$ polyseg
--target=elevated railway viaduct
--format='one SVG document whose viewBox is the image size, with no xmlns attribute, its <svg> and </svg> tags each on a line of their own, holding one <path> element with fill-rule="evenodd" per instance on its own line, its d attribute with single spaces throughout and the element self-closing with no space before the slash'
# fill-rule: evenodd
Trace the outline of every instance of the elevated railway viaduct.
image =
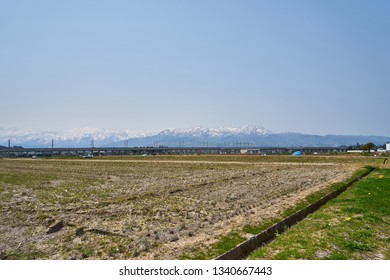
<svg viewBox="0 0 390 280">
<path fill-rule="evenodd" d="M 338 152 L 347 152 L 347 147 L 255 147 L 251 148 L 243 147 L 165 147 L 98 147 L 60 148 L 16 148 L 11 147 L 0 149 L 0 157 L 31 157 L 35 156 L 39 157 L 52 156 L 84 156 L 88 155 L 99 156 L 124 155 L 165 155 L 208 154 L 287 154 L 299 150 L 306 154 Z"/>
</svg>

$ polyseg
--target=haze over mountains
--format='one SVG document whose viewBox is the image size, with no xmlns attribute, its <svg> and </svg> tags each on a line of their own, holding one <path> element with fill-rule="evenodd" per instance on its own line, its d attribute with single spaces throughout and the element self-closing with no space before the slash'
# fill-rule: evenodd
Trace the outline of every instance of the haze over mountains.
<svg viewBox="0 0 390 280">
<path fill-rule="evenodd" d="M 48 131 L 40 132 L 11 129 L 0 127 L 0 145 L 7 146 L 10 139 L 12 146 L 35 147 L 50 147 L 53 139 L 55 147 L 89 147 L 92 145 L 96 147 L 105 147 L 109 146 L 118 147 L 128 146 L 129 147 L 141 146 L 200 147 L 210 146 L 221 147 L 241 146 L 244 147 L 277 147 L 324 146 L 335 147 L 344 145 L 349 146 L 361 143 L 373 142 L 377 145 L 382 145 L 390 140 L 390 137 L 384 136 L 324 135 L 326 136 L 306 134 L 291 132 L 281 133 L 273 132 L 260 126 L 245 126 L 237 128 L 232 128 L 226 127 L 214 128 L 196 127 L 185 129 L 169 129 L 157 131 L 133 131 L 129 130 L 119 131 L 112 131 L 107 129 L 91 128 L 73 129 L 65 132 L 57 131 Z"/>
</svg>

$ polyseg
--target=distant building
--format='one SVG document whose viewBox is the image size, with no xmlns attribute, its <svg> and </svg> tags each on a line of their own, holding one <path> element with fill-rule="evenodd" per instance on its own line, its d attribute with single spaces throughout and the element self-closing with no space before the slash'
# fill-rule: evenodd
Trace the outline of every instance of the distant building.
<svg viewBox="0 0 390 280">
<path fill-rule="evenodd" d="M 390 143 L 388 143 L 390 142 L 386 143 L 386 151 L 390 151 Z"/>
</svg>

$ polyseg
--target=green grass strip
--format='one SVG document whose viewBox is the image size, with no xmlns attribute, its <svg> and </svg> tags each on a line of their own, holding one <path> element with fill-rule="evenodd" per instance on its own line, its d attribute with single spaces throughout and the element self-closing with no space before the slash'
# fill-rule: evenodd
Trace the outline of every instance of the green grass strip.
<svg viewBox="0 0 390 280">
<path fill-rule="evenodd" d="M 385 259 L 390 260 L 390 169 L 377 169 L 367 177 L 353 185 L 338 197 L 330 201 L 318 211 L 312 214 L 267 245 L 257 250 L 251 254 L 250 259 Z"/>
</svg>

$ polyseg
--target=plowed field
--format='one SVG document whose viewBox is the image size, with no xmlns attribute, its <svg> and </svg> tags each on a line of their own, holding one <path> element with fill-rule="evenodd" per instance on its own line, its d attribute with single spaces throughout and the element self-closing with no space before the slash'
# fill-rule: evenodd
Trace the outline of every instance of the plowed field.
<svg viewBox="0 0 390 280">
<path fill-rule="evenodd" d="M 266 162 L 246 161 L 239 158 L 234 161 L 162 160 L 155 156 L 149 160 L 105 160 L 85 159 L 81 160 L 43 159 L 0 159 L 0 201 L 1 205 L 0 228 L 0 259 L 170 259 L 176 259 L 192 250 L 215 242 L 221 235 L 253 222 L 258 223 L 292 206 L 305 196 L 351 175 L 353 168 L 348 164 L 325 162 Z"/>
</svg>

